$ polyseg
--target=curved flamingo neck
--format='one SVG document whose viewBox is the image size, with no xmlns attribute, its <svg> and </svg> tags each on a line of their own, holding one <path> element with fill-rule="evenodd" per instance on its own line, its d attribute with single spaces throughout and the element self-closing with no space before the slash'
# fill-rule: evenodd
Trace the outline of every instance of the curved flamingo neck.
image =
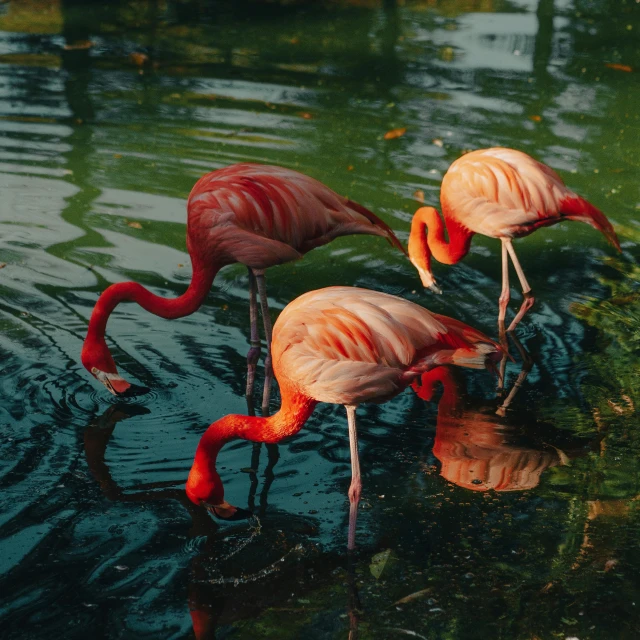
<svg viewBox="0 0 640 640">
<path fill-rule="evenodd" d="M 454 375 L 449 367 L 445 366 L 439 366 L 421 375 L 421 384 L 419 387 L 414 382 L 414 389 L 419 397 L 427 401 L 431 400 L 435 392 L 435 387 L 439 381 L 443 386 L 443 393 L 439 403 L 439 411 L 443 411 L 447 412 L 457 407 L 460 400 L 460 389 Z"/>
<path fill-rule="evenodd" d="M 224 499 L 224 489 L 216 468 L 217 455 L 226 442 L 236 438 L 257 442 L 276 443 L 300 430 L 314 410 L 317 402 L 285 384 L 280 385 L 282 400 L 281 409 L 270 417 L 259 417 L 230 414 L 212 424 L 203 435 L 198 445 L 186 488 L 187 495 L 196 504 L 204 501 L 214 505 L 220 505 Z"/>
<path fill-rule="evenodd" d="M 105 342 L 105 333 L 108 320 L 115 307 L 122 302 L 136 302 L 146 310 L 163 318 L 171 319 L 185 316 L 194 312 L 200 307 L 211 287 L 214 279 L 221 266 L 214 264 L 204 265 L 194 259 L 192 279 L 186 292 L 182 295 L 172 299 L 155 295 L 140 284 L 133 282 L 120 283 L 109 286 L 101 295 L 92 312 L 86 337 L 83 345 L 82 354 L 83 363 L 97 365 L 96 360 L 100 360 L 105 371 L 115 374 L 116 368 Z"/>
<path fill-rule="evenodd" d="M 421 262 L 420 267 L 430 271 L 430 261 L 431 255 L 439 262 L 445 264 L 455 264 L 468 253 L 473 233 L 460 225 L 454 220 L 450 218 L 445 222 L 434 207 L 422 207 L 414 214 L 409 241 L 409 255 L 418 258 Z M 445 237 L 445 230 L 448 234 L 448 243 Z"/>
</svg>

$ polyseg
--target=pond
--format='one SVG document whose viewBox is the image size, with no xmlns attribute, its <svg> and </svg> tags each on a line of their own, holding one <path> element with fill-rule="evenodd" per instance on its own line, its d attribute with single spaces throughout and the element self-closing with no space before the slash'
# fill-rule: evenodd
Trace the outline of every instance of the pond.
<svg viewBox="0 0 640 640">
<path fill-rule="evenodd" d="M 0 590 L 0 626 L 2 638 L 389 638 L 468 639 L 637 638 L 640 634 L 640 422 L 640 223 L 640 81 L 640 5 L 630 0 L 470 0 L 303 2 L 184 0 L 119 0 L 90 4 L 77 0 L 12 0 L 0 5 Z M 345 555 L 350 468 L 345 409 L 321 404 L 300 433 L 276 446 L 230 442 L 218 459 L 228 501 L 255 512 L 247 521 L 217 522 L 187 500 L 183 487 L 200 437 L 208 425 L 227 413 L 246 413 L 244 390 L 249 343 L 248 272 L 239 264 L 221 270 L 203 307 L 190 317 L 167 322 L 133 305 L 120 306 L 109 323 L 108 342 L 125 376 L 151 388 L 145 396 L 117 401 L 81 367 L 80 352 L 92 306 L 108 284 L 132 279 L 169 298 L 183 293 L 192 277 L 185 244 L 186 198 L 195 180 L 208 171 L 243 160 L 278 164 L 305 172 L 374 211 L 406 242 L 418 199 L 437 206 L 440 182 L 449 165 L 466 150 L 495 146 L 516 147 L 555 168 L 568 185 L 608 214 L 622 242 L 619 255 L 589 226 L 572 222 L 545 228 L 517 243 L 518 254 L 538 299 L 516 334 L 535 363 L 504 418 L 496 416 L 495 378 L 483 371 L 462 372 L 455 383 L 462 414 L 439 392 L 426 400 L 408 390 L 387 403 L 358 409 L 364 487 L 355 558 Z M 424 291 L 412 265 L 381 238 L 351 235 L 312 251 L 302 260 L 268 270 L 272 316 L 305 291 L 336 284 L 366 287 L 400 296 L 495 335 L 500 279 L 500 243 L 478 236 L 463 263 L 434 267 L 443 296 Z M 452 422 L 477 428 L 478 441 L 463 445 L 489 455 L 494 438 L 510 440 L 492 474 L 517 463 L 523 470 L 516 483 L 497 478 L 487 492 L 460 480 Z M 512 386 L 522 364 L 515 350 L 506 381 Z"/>
</svg>

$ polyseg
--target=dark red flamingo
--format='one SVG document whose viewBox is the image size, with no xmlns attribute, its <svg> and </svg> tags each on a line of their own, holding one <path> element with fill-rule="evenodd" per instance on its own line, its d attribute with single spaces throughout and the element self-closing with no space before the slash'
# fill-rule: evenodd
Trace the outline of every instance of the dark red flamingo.
<svg viewBox="0 0 640 640">
<path fill-rule="evenodd" d="M 283 167 L 245 163 L 230 166 L 205 175 L 194 185 L 188 200 L 187 245 L 193 268 L 192 280 L 185 294 L 173 299 L 161 298 L 134 281 L 110 285 L 101 295 L 93 310 L 81 356 L 84 367 L 114 395 L 133 395 L 136 390 L 120 376 L 105 340 L 106 325 L 110 315 L 120 302 L 135 302 L 151 313 L 170 320 L 190 315 L 201 306 L 219 270 L 226 265 L 241 263 L 249 268 L 250 297 L 251 347 L 248 357 L 247 397 L 252 395 L 256 364 L 260 354 L 257 314 L 257 290 L 260 295 L 267 347 L 263 409 L 267 411 L 272 377 L 270 352 L 272 328 L 267 299 L 264 270 L 269 267 L 301 258 L 305 253 L 338 237 L 353 234 L 382 235 L 404 253 L 402 246 L 390 228 L 366 208 L 339 195 L 315 179 Z"/>
</svg>

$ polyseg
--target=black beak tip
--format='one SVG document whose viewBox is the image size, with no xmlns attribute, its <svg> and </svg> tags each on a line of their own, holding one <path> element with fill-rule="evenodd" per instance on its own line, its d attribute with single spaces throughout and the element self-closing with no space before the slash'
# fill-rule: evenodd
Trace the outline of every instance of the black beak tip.
<svg viewBox="0 0 640 640">
<path fill-rule="evenodd" d="M 131 398 L 141 396 L 146 394 L 150 391 L 149 387 L 134 384 L 130 386 L 127 390 L 122 393 L 117 394 L 119 398 Z"/>
<path fill-rule="evenodd" d="M 207 509 L 216 519 L 221 520 L 227 522 L 247 520 L 253 516 L 252 512 L 248 510 L 236 507 L 235 511 L 231 516 L 225 517 L 217 513 L 216 509 L 212 506 L 208 506 Z"/>
</svg>

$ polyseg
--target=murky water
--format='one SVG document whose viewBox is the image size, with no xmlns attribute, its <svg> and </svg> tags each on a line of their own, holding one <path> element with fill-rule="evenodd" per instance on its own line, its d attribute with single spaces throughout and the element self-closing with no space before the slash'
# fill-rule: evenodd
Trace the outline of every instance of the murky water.
<svg viewBox="0 0 640 640">
<path fill-rule="evenodd" d="M 633 2 L 561 0 L 305 3 L 114 1 L 102 7 L 72 1 L 12 1 L 0 6 L 0 264 L 0 498 L 0 627 L 5 638 L 257 638 L 446 638 L 636 638 L 640 632 L 638 423 L 640 335 L 639 196 L 640 6 Z M 459 406 L 454 410 L 437 392 L 429 403 L 408 391 L 389 403 L 359 410 L 364 491 L 356 566 L 347 566 L 345 551 L 349 454 L 344 409 L 321 405 L 299 435 L 273 448 L 231 443 L 219 458 L 228 501 L 255 509 L 249 522 L 219 524 L 188 503 L 183 488 L 198 440 L 208 424 L 229 411 L 242 413 L 248 333 L 247 273 L 240 265 L 221 272 L 206 303 L 195 315 L 175 321 L 159 320 L 133 305 L 120 307 L 109 323 L 110 346 L 124 373 L 154 389 L 141 398 L 117 404 L 81 368 L 79 354 L 91 308 L 106 285 L 131 278 L 168 297 L 182 293 L 191 277 L 185 246 L 185 197 L 200 174 L 239 160 L 277 163 L 304 171 L 377 212 L 406 240 L 418 188 L 435 205 L 443 172 L 463 150 L 498 145 L 520 148 L 557 169 L 569 185 L 611 216 L 624 246 L 619 257 L 592 228 L 574 223 L 543 229 L 518 244 L 519 255 L 539 300 L 518 333 L 536 363 L 505 419 L 495 416 L 494 380 L 486 373 L 465 374 L 458 381 Z M 350 236 L 314 251 L 301 262 L 271 269 L 268 276 L 273 314 L 307 289 L 347 283 L 391 292 L 460 319 L 494 335 L 500 278 L 497 242 L 478 237 L 461 265 L 435 268 L 445 296 L 424 294 L 412 266 L 380 238 Z M 481 483 L 459 481 L 472 459 L 494 460 L 497 448 L 504 468 L 519 462 L 518 487 L 491 480 L 490 487 L 521 491 L 475 491 Z M 460 439 L 450 421 L 477 429 Z M 405 127 L 405 136 L 385 141 L 385 131 Z M 517 363 L 508 365 L 510 383 L 519 372 Z"/>
</svg>

